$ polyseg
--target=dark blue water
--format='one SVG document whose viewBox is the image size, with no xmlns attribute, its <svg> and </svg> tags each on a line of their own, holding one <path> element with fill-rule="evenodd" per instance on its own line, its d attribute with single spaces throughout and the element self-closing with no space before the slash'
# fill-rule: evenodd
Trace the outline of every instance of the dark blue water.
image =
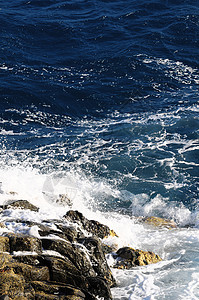
<svg viewBox="0 0 199 300">
<path fill-rule="evenodd" d="M 153 270 L 147 275 L 141 271 L 140 275 L 132 274 L 129 278 L 138 276 L 138 291 L 123 275 L 119 288 L 114 293 L 114 299 L 158 299 L 197 299 L 199 292 L 197 261 L 195 255 L 199 248 L 198 240 L 199 212 L 198 202 L 199 184 L 199 96 L 198 92 L 199 76 L 199 2 L 195 0 L 143 0 L 137 1 L 131 0 L 76 0 L 70 1 L 52 0 L 11 0 L 1 1 L 0 10 L 0 147 L 1 162 L 0 173 L 1 192 L 8 196 L 10 191 L 17 191 L 21 198 L 38 199 L 37 190 L 43 176 L 47 178 L 42 189 L 42 194 L 53 195 L 69 191 L 69 187 L 76 191 L 71 197 L 76 209 L 86 206 L 90 211 L 108 214 L 116 211 L 122 218 L 154 215 L 173 219 L 182 227 L 186 225 L 197 231 L 180 231 L 164 235 L 160 232 L 156 240 L 154 233 L 144 232 L 142 237 L 138 234 L 136 239 L 132 234 L 129 244 L 132 240 L 139 245 L 139 237 L 146 249 L 157 250 L 165 259 L 172 260 L 176 250 L 180 257 L 181 266 L 171 265 L 164 274 L 164 268 L 158 271 L 158 282 Z M 67 174 L 66 181 L 62 182 L 62 191 L 59 190 L 57 182 Z M 168 282 L 176 282 L 175 289 Z M 144 286 L 151 286 L 150 294 Z M 44 197 L 51 202 L 53 197 Z M 175 272 L 181 272 L 179 278 Z M 125 286 L 132 293 L 131 297 Z M 160 244 L 165 245 L 159 250 Z"/>
<path fill-rule="evenodd" d="M 199 20 L 199 5 L 197 1 L 58 1 L 18 1 L 1 2 L 0 18 L 1 56 L 0 69 L 1 76 L 0 89 L 1 104 L 0 109 L 1 142 L 9 164 L 10 156 L 18 157 L 20 164 L 20 153 L 27 150 L 28 154 L 25 160 L 30 164 L 40 165 L 40 169 L 53 169 L 56 164 L 52 160 L 76 163 L 83 156 L 87 157 L 86 161 L 81 162 L 81 167 L 87 174 L 116 181 L 116 185 L 134 194 L 141 193 L 158 194 L 186 205 L 191 209 L 198 208 L 198 127 L 198 108 Z M 130 173 L 134 178 L 124 179 Z M 172 160 L 172 166 L 168 164 L 168 160 Z M 45 159 L 45 165 L 40 164 Z M 171 188 L 167 189 L 169 183 Z"/>
</svg>

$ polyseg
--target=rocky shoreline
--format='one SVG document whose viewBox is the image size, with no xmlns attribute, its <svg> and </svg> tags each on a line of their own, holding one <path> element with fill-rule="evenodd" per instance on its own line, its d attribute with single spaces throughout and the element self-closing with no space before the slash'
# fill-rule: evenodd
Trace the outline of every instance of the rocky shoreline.
<svg viewBox="0 0 199 300">
<path fill-rule="evenodd" d="M 6 221 L 0 223 L 1 230 L 0 243 L 0 299 L 12 299 L 19 300 L 27 299 L 46 300 L 55 299 L 88 300 L 101 299 L 108 300 L 112 299 L 110 288 L 117 285 L 106 259 L 107 254 L 111 255 L 113 259 L 113 268 L 128 269 L 138 266 L 142 266 L 161 261 L 161 258 L 157 254 L 128 247 L 117 249 L 117 245 L 109 246 L 104 243 L 104 239 L 109 236 L 117 236 L 117 234 L 107 226 L 100 223 L 94 220 L 87 220 L 80 211 L 68 210 L 61 220 L 48 220 L 41 223 L 18 220 L 12 220 L 18 224 L 28 226 L 33 229 L 37 228 L 37 234 L 35 235 L 10 232 L 7 227 Z M 36 212 L 40 209 L 25 200 L 19 200 L 8 203 L 0 208 L 2 212 L 11 209 L 30 210 Z M 165 226 L 169 228 L 175 227 L 175 224 L 169 221 L 153 217 L 141 221 L 158 226 Z"/>
</svg>

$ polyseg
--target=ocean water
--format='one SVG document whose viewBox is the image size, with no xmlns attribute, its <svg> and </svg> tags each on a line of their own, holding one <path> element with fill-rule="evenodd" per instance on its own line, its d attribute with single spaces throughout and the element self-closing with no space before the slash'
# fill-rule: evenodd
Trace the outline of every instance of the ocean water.
<svg viewBox="0 0 199 300">
<path fill-rule="evenodd" d="M 106 242 L 155 252 L 164 259 L 160 263 L 130 270 L 112 270 L 118 285 L 112 290 L 114 300 L 165 299 L 169 300 L 184 299 L 188 300 L 199 299 L 199 208 L 198 204 L 199 184 L 199 96 L 198 92 L 199 76 L 199 3 L 195 0 L 131 0 L 75 0 L 71 1 L 51 0 L 9 0 L 0 3 L 0 75 L 0 204 L 11 199 L 26 199 L 40 207 L 39 213 L 18 210 L 1 213 L 1 220 L 5 220 L 9 231 L 28 232 L 28 228 L 14 222 L 15 219 L 39 221 L 62 217 L 69 208 L 78 209 L 87 217 L 105 223 L 118 233 L 119 238 L 109 238 Z M 137 222 L 139 216 L 156 216 L 174 220 L 178 224 L 178 229 L 155 228 Z M 71 203 L 63 202 L 61 195 L 67 195 Z M 37 228 L 32 228 L 30 234 L 37 235 Z M 113 261 L 108 257 L 110 267 Z"/>
</svg>

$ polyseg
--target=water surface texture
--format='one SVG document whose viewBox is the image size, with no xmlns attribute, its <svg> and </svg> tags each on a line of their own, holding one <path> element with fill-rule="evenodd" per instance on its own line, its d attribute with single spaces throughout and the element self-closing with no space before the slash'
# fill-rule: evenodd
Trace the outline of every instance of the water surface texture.
<svg viewBox="0 0 199 300">
<path fill-rule="evenodd" d="M 188 300 L 199 299 L 199 208 L 198 204 L 199 184 L 199 96 L 198 92 L 199 76 L 199 3 L 195 0 L 137 0 L 72 0 L 68 1 L 54 0 L 8 0 L 0 4 L 0 149 L 0 202 L 10 199 L 27 199 L 41 208 L 40 218 L 61 217 L 69 207 L 63 203 L 59 205 L 57 200 L 61 194 L 66 194 L 71 200 L 73 209 L 81 210 L 88 218 L 94 218 L 112 227 L 119 235 L 119 246 L 128 244 L 135 248 L 154 251 L 164 259 L 161 263 L 131 270 L 112 270 L 119 286 L 112 289 L 114 300 L 165 299 L 169 300 L 184 299 Z M 180 226 L 177 230 L 155 229 L 137 222 L 138 216 L 154 216 L 172 219 Z M 20 218 L 30 219 L 34 216 L 21 212 Z M 24 231 L 11 222 L 10 229 L 17 231 Z"/>
</svg>

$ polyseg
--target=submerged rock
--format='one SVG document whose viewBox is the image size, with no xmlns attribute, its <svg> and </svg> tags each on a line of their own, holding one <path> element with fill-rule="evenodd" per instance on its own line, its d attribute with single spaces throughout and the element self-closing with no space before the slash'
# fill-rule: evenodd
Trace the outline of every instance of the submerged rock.
<svg viewBox="0 0 199 300">
<path fill-rule="evenodd" d="M 116 253 L 116 261 L 114 267 L 113 265 L 114 268 L 123 269 L 129 269 L 133 267 L 149 265 L 148 264 L 156 263 L 162 260 L 159 256 L 152 252 L 148 251 L 144 251 L 136 249 L 134 249 L 130 247 L 122 247 L 124 248 L 120 248 Z"/>
<path fill-rule="evenodd" d="M 66 194 L 59 194 L 59 196 L 57 200 L 56 199 L 56 203 L 58 203 L 60 205 L 65 205 L 63 206 L 68 205 L 70 207 L 72 207 L 73 202 L 72 201 Z"/>
<path fill-rule="evenodd" d="M 143 219 L 144 222 L 151 225 L 158 227 L 164 227 L 170 229 L 177 228 L 177 224 L 172 220 L 170 220 L 158 217 L 150 216 L 152 217 L 147 217 Z"/>
</svg>

